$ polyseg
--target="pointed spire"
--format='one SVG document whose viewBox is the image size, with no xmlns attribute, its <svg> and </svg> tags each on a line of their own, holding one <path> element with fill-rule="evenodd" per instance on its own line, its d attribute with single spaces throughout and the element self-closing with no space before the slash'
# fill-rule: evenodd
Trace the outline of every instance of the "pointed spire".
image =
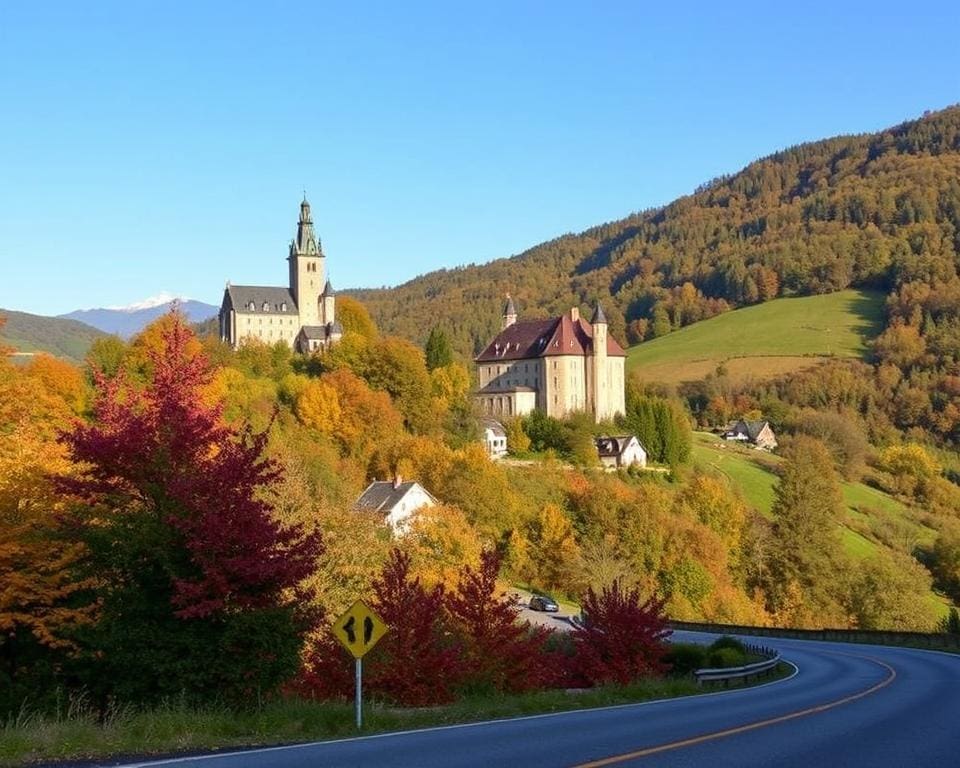
<svg viewBox="0 0 960 768">
<path fill-rule="evenodd" d="M 591 325 L 596 325 L 601 323 L 607 326 L 608 322 L 604 313 L 601 305 L 599 301 L 597 301 L 596 307 L 591 320 Z"/>
<path fill-rule="evenodd" d="M 503 310 L 501 330 L 503 330 L 517 322 L 517 313 L 515 305 L 511 296 L 508 292 L 506 295 L 506 302 Z"/>
<path fill-rule="evenodd" d="M 330 280 L 327 278 L 322 294 L 323 297 L 336 296 L 335 291 Z"/>
<path fill-rule="evenodd" d="M 323 256 L 319 240 L 314 233 L 310 205 L 305 195 L 301 203 L 296 236 L 291 247 L 291 255 Z"/>
</svg>

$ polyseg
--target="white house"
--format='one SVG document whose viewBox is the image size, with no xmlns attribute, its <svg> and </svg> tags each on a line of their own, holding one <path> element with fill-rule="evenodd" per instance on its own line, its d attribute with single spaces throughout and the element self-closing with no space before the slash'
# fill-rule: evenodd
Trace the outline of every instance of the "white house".
<svg viewBox="0 0 960 768">
<path fill-rule="evenodd" d="M 621 436 L 603 436 L 595 438 L 598 455 L 602 464 L 607 467 L 627 467 L 634 465 L 645 468 L 647 461 L 647 453 L 635 435 L 623 435 Z"/>
<path fill-rule="evenodd" d="M 354 505 L 356 510 L 373 511 L 382 514 L 395 533 L 403 533 L 409 517 L 417 510 L 426 506 L 434 506 L 439 502 L 416 481 L 403 482 L 399 476 L 392 481 L 374 481 L 365 490 Z"/>
<path fill-rule="evenodd" d="M 480 425 L 483 432 L 482 439 L 484 446 L 489 457 L 493 459 L 498 459 L 507 454 L 507 437 L 505 429 L 502 424 L 494 419 L 484 418 L 480 420 Z"/>
</svg>

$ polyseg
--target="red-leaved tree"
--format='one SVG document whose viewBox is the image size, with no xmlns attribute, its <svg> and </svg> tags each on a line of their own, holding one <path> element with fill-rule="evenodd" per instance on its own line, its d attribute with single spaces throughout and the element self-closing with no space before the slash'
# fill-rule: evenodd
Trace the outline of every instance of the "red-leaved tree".
<svg viewBox="0 0 960 768">
<path fill-rule="evenodd" d="M 553 630 L 517 621 L 518 606 L 516 600 L 506 595 L 498 595 L 497 584 L 502 558 L 494 549 L 482 552 L 480 567 L 476 570 L 467 565 L 460 570 L 457 591 L 447 595 L 447 607 L 459 629 L 464 641 L 464 671 L 468 685 L 502 691 L 520 691 L 545 687 L 553 681 L 552 665 L 546 663 L 545 646 Z"/>
<path fill-rule="evenodd" d="M 411 706 L 422 706 L 451 701 L 463 676 L 461 649 L 450 632 L 444 609 L 444 591 L 441 585 L 427 591 L 417 578 L 410 578 L 410 556 L 394 548 L 380 576 L 373 584 L 374 598 L 371 605 L 390 629 L 371 654 L 369 681 L 371 689 L 400 704 Z"/>
<path fill-rule="evenodd" d="M 299 589 L 322 550 L 320 538 L 297 527 L 283 527 L 273 519 L 261 490 L 278 480 L 278 468 L 264 456 L 266 434 L 239 433 L 223 423 L 220 405 L 206 403 L 205 389 L 211 375 L 206 358 L 192 348 L 194 337 L 178 315 L 162 331 L 160 348 L 149 350 L 152 374 L 144 387 L 137 387 L 121 374 L 111 380 L 96 378 L 97 397 L 91 423 L 79 423 L 62 437 L 83 473 L 63 482 L 76 501 L 76 524 L 91 553 L 87 566 L 102 582 L 96 596 L 103 606 L 100 623 L 86 639 L 91 651 L 89 672 L 99 690 L 128 699 L 145 700 L 182 692 L 202 698 L 270 690 L 295 669 L 302 638 L 316 620 Z"/>
<path fill-rule="evenodd" d="M 581 605 L 586 618 L 585 624 L 574 628 L 573 637 L 579 671 L 587 683 L 594 685 L 612 683 L 627 684 L 645 676 L 664 672 L 667 668 L 663 660 L 665 652 L 664 642 L 671 632 L 666 626 L 666 619 L 663 613 L 663 602 L 651 597 L 644 601 L 637 587 L 626 591 L 618 580 L 598 593 L 589 588 Z"/>
</svg>

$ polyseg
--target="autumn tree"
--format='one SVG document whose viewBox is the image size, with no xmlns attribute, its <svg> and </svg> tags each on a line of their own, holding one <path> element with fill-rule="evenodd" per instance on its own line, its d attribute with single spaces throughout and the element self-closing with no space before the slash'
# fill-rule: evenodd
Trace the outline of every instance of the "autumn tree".
<svg viewBox="0 0 960 768">
<path fill-rule="evenodd" d="M 645 676 L 663 672 L 666 668 L 663 660 L 666 650 L 664 643 L 670 632 L 667 628 L 662 603 L 653 597 L 644 600 L 637 588 L 625 589 L 618 581 L 598 592 L 588 589 L 582 602 L 584 623 L 574 629 L 573 634 L 578 666 L 585 680 L 594 685 L 614 683 L 625 685 Z"/>
<path fill-rule="evenodd" d="M 839 524 L 843 506 L 839 483 L 829 451 L 820 442 L 801 435 L 793 441 L 786 452 L 787 460 L 779 483 L 775 490 L 773 543 L 769 557 L 766 589 L 769 606 L 782 624 L 805 626 L 830 622 L 843 623 L 838 597 L 843 594 L 844 555 L 839 536 Z M 802 598 L 799 606 L 791 594 Z"/>
<path fill-rule="evenodd" d="M 220 406 L 205 404 L 202 393 L 211 376 L 204 357 L 196 352 L 196 340 L 175 315 L 145 350 L 150 375 L 143 389 L 131 385 L 122 374 L 111 380 L 99 379 L 92 424 L 79 423 L 62 436 L 72 459 L 83 467 L 82 473 L 62 484 L 72 496 L 76 534 L 89 550 L 84 570 L 101 581 L 96 596 L 102 608 L 99 622 L 81 637 L 89 652 L 79 672 L 86 685 L 99 696 L 112 695 L 128 701 L 149 701 L 172 695 L 243 700 L 254 692 L 268 692 L 295 670 L 303 636 L 316 620 L 299 586 L 313 568 L 320 549 L 319 537 L 275 522 L 261 492 L 279 478 L 275 466 L 263 456 L 266 436 L 245 434 L 223 425 Z"/>
<path fill-rule="evenodd" d="M 411 575 L 409 556 L 394 549 L 374 585 L 372 607 L 388 626 L 389 631 L 371 653 L 367 681 L 370 689 L 403 706 L 422 706 L 452 701 L 463 674 L 460 646 L 450 637 L 446 622 L 443 586 L 426 589 L 417 577 Z"/>
<path fill-rule="evenodd" d="M 547 678 L 549 671 L 541 658 L 545 643 L 551 632 L 543 627 L 533 628 L 527 622 L 518 622 L 518 606 L 516 600 L 500 591 L 497 582 L 502 558 L 495 550 L 487 549 L 481 555 L 479 567 L 464 565 L 460 570 L 456 591 L 447 594 L 447 607 L 464 640 L 464 663 L 467 684 L 477 688 L 486 688 L 498 691 L 517 691 L 540 687 Z"/>
</svg>

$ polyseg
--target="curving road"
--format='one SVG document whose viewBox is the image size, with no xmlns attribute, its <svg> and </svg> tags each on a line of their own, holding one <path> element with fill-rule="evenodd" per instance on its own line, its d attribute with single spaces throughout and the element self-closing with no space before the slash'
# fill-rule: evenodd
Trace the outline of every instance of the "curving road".
<svg viewBox="0 0 960 768">
<path fill-rule="evenodd" d="M 753 641 L 776 648 L 799 669 L 793 678 L 760 687 L 675 700 L 279 748 L 166 760 L 137 764 L 189 768 L 315 768 L 325 767 L 432 768 L 521 766 L 525 768 L 600 768 L 604 766 L 698 766 L 748 768 L 752 766 L 893 768 L 960 765 L 960 656 L 884 647 L 757 638 Z M 692 639 L 692 633 L 677 633 L 677 639 Z"/>
</svg>

